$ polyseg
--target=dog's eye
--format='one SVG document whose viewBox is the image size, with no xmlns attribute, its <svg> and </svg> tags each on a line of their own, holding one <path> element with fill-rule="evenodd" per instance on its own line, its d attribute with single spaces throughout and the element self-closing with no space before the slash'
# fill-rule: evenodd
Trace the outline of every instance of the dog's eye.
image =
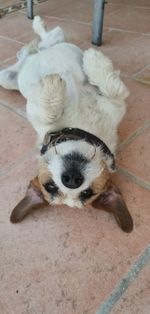
<svg viewBox="0 0 150 314">
<path fill-rule="evenodd" d="M 58 190 L 58 188 L 54 182 L 53 181 L 49 181 L 51 182 L 48 182 L 43 185 L 47 192 L 53 194 L 57 194 Z"/>
<path fill-rule="evenodd" d="M 89 188 L 85 190 L 80 193 L 80 197 L 81 201 L 84 201 L 94 195 L 94 193 L 92 189 L 90 188 Z"/>
</svg>

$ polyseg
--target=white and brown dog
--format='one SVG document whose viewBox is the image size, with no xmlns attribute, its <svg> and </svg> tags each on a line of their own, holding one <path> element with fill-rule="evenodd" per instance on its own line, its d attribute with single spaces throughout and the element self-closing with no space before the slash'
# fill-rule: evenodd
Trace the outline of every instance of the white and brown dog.
<svg viewBox="0 0 150 314">
<path fill-rule="evenodd" d="M 26 46 L 18 53 L 18 63 L 0 72 L 0 84 L 5 88 L 19 90 L 27 100 L 27 116 L 37 133 L 41 150 L 41 155 L 39 159 L 39 165 L 38 176 L 30 182 L 25 198 L 16 206 L 11 215 L 11 222 L 17 222 L 21 220 L 34 208 L 45 206 L 47 202 L 51 205 L 58 204 L 65 204 L 76 207 L 91 206 L 108 208 L 112 211 L 122 229 L 127 232 L 131 231 L 133 227 L 133 222 L 119 189 L 111 182 L 110 175 L 115 169 L 115 153 L 117 142 L 117 128 L 125 113 L 126 109 L 125 100 L 128 95 L 128 91 L 119 77 L 119 72 L 114 71 L 112 63 L 102 52 L 91 49 L 84 52 L 76 46 L 66 42 L 62 29 L 58 27 L 49 32 L 45 30 L 44 24 L 40 17 L 35 17 L 33 23 L 33 29 L 39 35 L 40 40 Z M 36 193 L 39 198 L 39 202 L 33 204 L 33 198 Z"/>
</svg>

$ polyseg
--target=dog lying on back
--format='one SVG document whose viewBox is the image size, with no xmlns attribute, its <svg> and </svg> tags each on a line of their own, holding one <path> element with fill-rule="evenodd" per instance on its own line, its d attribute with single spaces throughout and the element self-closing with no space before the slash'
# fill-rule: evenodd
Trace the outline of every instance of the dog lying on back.
<svg viewBox="0 0 150 314">
<path fill-rule="evenodd" d="M 42 207 L 48 204 L 53 205 L 65 204 L 75 207 L 92 206 L 105 208 L 111 210 L 122 229 L 127 232 L 131 231 L 133 227 L 132 219 L 119 189 L 111 182 L 110 175 L 115 169 L 115 152 L 117 144 L 117 128 L 125 113 L 126 109 L 125 100 L 128 95 L 128 90 L 120 79 L 119 72 L 115 71 L 111 61 L 98 50 L 90 49 L 83 52 L 77 46 L 65 42 L 65 37 L 62 29 L 58 27 L 49 32 L 45 30 L 44 24 L 40 17 L 35 17 L 33 23 L 33 29 L 39 36 L 40 40 L 32 43 L 22 49 L 18 54 L 18 63 L 0 72 L 0 83 L 4 88 L 19 90 L 27 100 L 27 116 L 37 133 L 41 154 L 39 159 L 38 174 L 30 183 L 27 189 L 26 195 L 14 209 L 11 215 L 11 222 L 21 221 L 32 209 Z M 36 204 L 32 199 L 37 195 Z"/>
</svg>

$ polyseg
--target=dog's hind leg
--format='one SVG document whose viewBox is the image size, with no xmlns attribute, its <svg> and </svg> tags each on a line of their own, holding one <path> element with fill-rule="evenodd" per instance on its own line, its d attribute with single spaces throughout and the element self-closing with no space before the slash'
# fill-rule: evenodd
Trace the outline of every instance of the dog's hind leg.
<svg viewBox="0 0 150 314">
<path fill-rule="evenodd" d="M 46 28 L 44 22 L 41 18 L 40 16 L 35 16 L 32 24 L 33 29 L 36 34 L 39 35 L 40 39 L 43 40 L 47 37 L 47 33 Z"/>
<path fill-rule="evenodd" d="M 43 20 L 38 16 L 35 16 L 34 20 L 33 21 L 33 28 L 36 34 L 38 34 L 41 40 L 38 45 L 39 48 L 41 49 L 45 49 L 49 47 L 54 46 L 54 45 L 65 41 L 65 38 L 63 30 L 59 27 L 57 27 L 51 30 L 52 31 L 47 31 Z"/>
<path fill-rule="evenodd" d="M 18 75 L 19 71 L 21 68 L 23 63 L 23 59 L 22 58 L 19 60 L 14 64 L 5 69 L 0 71 L 0 86 L 1 86 L 6 89 L 13 90 L 19 90 L 18 83 Z"/>
<path fill-rule="evenodd" d="M 5 70 L 0 71 L 0 86 L 1 86 L 6 89 L 13 90 L 19 90 L 18 85 L 18 79 L 17 81 L 18 74 L 17 72 L 12 70 L 7 69 Z"/>
<path fill-rule="evenodd" d="M 0 86 L 1 86 L 6 89 L 13 90 L 19 90 L 18 83 L 18 74 L 23 64 L 27 57 L 30 53 L 28 47 L 28 46 L 26 47 L 22 47 L 20 51 L 17 54 L 18 61 L 14 64 L 5 69 L 0 71 Z"/>
<path fill-rule="evenodd" d="M 30 94 L 28 95 L 27 110 L 27 114 L 29 119 L 33 126 L 36 130 L 41 140 L 42 140 L 46 132 L 55 128 L 58 122 L 63 113 L 66 96 L 66 85 L 65 81 L 61 79 L 61 77 L 57 74 L 54 74 L 43 77 L 37 84 L 31 86 Z"/>
<path fill-rule="evenodd" d="M 63 31 L 60 27 L 57 27 L 52 30 L 48 32 L 46 31 L 43 20 L 38 16 L 34 17 L 33 26 L 34 31 L 38 34 L 41 40 L 40 42 L 39 42 L 35 40 L 23 47 L 21 49 L 17 54 L 18 61 L 13 65 L 5 69 L 0 71 L 0 86 L 1 86 L 7 89 L 14 90 L 19 90 L 18 83 L 18 75 L 21 68 L 28 55 L 36 53 L 40 50 L 45 49 L 54 45 L 58 43 L 66 41 L 65 40 L 65 39 Z"/>
<path fill-rule="evenodd" d="M 30 54 L 34 54 L 37 53 L 38 49 L 38 43 L 36 39 L 34 40 L 25 46 L 22 47 L 17 53 L 17 57 L 18 61 L 14 64 L 5 69 L 0 71 L 0 86 L 1 86 L 7 89 L 14 90 L 19 90 L 18 83 L 18 75 L 23 65 Z"/>
<path fill-rule="evenodd" d="M 88 77 L 90 83 L 98 87 L 102 95 L 103 95 L 115 101 L 123 101 L 129 94 L 128 90 L 124 84 L 121 80 L 119 75 L 120 75 L 119 71 L 114 71 L 112 63 L 109 58 L 104 55 L 101 51 L 94 50 L 93 48 L 88 49 L 90 50 L 85 51 L 83 59 L 83 64 L 84 70 Z"/>
</svg>

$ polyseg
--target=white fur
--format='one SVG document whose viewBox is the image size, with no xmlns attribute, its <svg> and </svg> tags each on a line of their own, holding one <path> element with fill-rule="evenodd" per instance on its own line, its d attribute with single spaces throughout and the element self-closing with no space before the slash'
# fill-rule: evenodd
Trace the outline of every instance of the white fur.
<svg viewBox="0 0 150 314">
<path fill-rule="evenodd" d="M 112 152 L 115 153 L 117 142 L 117 127 L 126 112 L 125 99 L 128 95 L 128 90 L 120 79 L 119 72 L 114 70 L 112 63 L 103 53 L 92 48 L 84 52 L 79 48 L 73 44 L 65 43 L 65 38 L 62 29 L 58 27 L 47 33 L 43 22 L 39 17 L 35 17 L 33 24 L 34 31 L 40 36 L 41 41 L 32 43 L 23 48 L 18 55 L 18 62 L 7 69 L 0 72 L 0 83 L 3 87 L 13 89 L 19 89 L 27 100 L 27 112 L 28 118 L 37 132 L 41 144 L 47 131 L 53 131 L 68 127 L 76 127 L 90 132 L 103 140 Z M 48 162 L 48 169 L 52 172 L 54 180 L 66 196 L 66 204 L 75 205 L 75 200 L 80 191 L 87 188 L 94 179 L 101 173 L 103 156 L 99 149 L 96 149 L 95 157 L 86 168 L 85 175 L 86 179 L 81 187 L 73 190 L 65 188 L 62 183 L 60 178 L 60 174 L 62 170 L 62 162 L 60 156 L 75 149 L 87 156 L 92 154 L 92 146 L 82 141 L 61 143 L 57 147 L 59 152 L 58 156 L 52 147 L 44 157 Z M 12 72 L 17 74 L 12 79 Z"/>
<path fill-rule="evenodd" d="M 103 169 L 103 165 L 101 162 L 102 158 L 102 154 L 99 148 L 96 149 L 97 151 L 95 158 L 91 159 L 93 155 L 93 147 L 89 144 L 81 140 L 77 142 L 73 141 L 62 143 L 58 145 L 57 154 L 56 153 L 55 148 L 53 147 L 46 153 L 44 158 L 45 158 L 48 165 L 48 169 L 53 176 L 53 179 L 56 184 L 59 188 L 61 192 L 65 195 L 69 194 L 69 196 L 73 199 L 77 199 L 81 191 L 82 191 L 88 188 L 96 177 L 98 176 L 96 175 L 101 173 Z M 61 156 L 63 156 L 67 154 L 72 153 L 74 151 L 81 153 L 90 161 L 86 166 L 86 167 L 83 172 L 85 178 L 84 182 L 79 188 L 73 189 L 69 189 L 65 187 L 62 183 L 60 175 L 65 169 L 63 169 L 63 165 Z"/>
</svg>

